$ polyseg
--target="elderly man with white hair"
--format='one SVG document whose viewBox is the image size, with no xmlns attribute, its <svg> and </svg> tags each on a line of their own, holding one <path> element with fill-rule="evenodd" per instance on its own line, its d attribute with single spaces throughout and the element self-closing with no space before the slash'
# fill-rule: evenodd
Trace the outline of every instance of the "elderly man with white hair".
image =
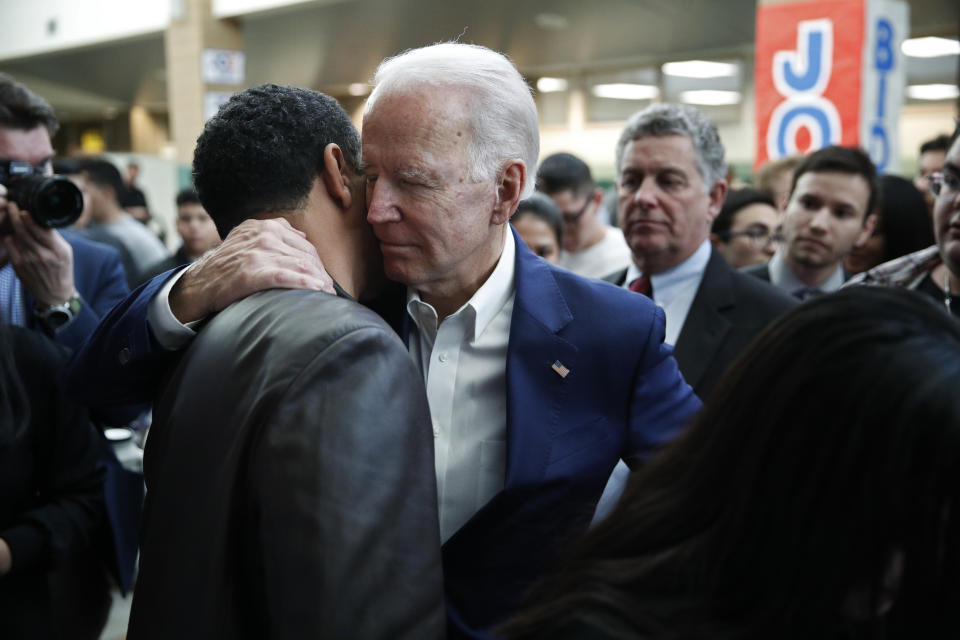
<svg viewBox="0 0 960 640">
<path fill-rule="evenodd" d="M 535 256 L 507 225 L 520 199 L 530 192 L 539 143 L 537 113 L 528 85 L 507 58 L 484 47 L 447 43 L 409 51 L 381 64 L 363 118 L 363 160 L 369 221 L 380 243 L 386 275 L 407 287 L 394 323 L 427 386 L 434 439 L 450 637 L 482 637 L 517 609 L 527 588 L 553 560 L 558 546 L 585 529 L 611 471 L 621 458 L 634 466 L 648 460 L 701 406 L 679 372 L 664 338 L 664 314 L 648 298 L 556 268 Z M 114 384 L 113 399 L 143 398 L 158 375 L 159 350 L 148 335 L 173 348 L 190 331 L 178 324 L 200 319 L 255 290 L 277 286 L 314 287 L 321 279 L 316 260 L 293 231 L 246 222 L 212 254 L 189 268 L 157 298 L 164 276 L 123 305 L 100 329 L 75 370 L 89 373 L 98 351 L 126 362 L 97 377 L 101 389 Z"/>
</svg>

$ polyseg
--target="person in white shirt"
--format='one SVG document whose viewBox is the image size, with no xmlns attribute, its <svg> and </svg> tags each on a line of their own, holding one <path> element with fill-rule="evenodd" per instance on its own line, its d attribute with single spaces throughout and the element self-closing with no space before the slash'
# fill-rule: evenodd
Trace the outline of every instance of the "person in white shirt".
<svg viewBox="0 0 960 640">
<path fill-rule="evenodd" d="M 550 197 L 561 211 L 563 218 L 563 247 L 559 260 L 559 265 L 583 276 L 603 279 L 626 267 L 630 261 L 630 251 L 621 232 L 603 221 L 603 190 L 596 187 L 589 168 L 580 158 L 568 153 L 556 153 L 544 159 L 537 172 L 537 189 Z"/>
</svg>

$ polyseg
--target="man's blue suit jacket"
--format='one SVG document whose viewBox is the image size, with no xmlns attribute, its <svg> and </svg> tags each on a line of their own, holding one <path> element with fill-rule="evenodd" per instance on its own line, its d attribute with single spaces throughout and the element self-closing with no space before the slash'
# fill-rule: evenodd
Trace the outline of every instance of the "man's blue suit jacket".
<svg viewBox="0 0 960 640">
<path fill-rule="evenodd" d="M 582 278 L 536 257 L 517 236 L 516 289 L 506 365 L 507 395 L 507 451 L 505 488 L 444 544 L 443 555 L 451 637 L 481 637 L 517 610 L 528 587 L 550 566 L 559 547 L 586 529 L 609 475 L 619 459 L 638 465 L 651 457 L 663 443 L 671 439 L 700 407 L 700 402 L 680 375 L 670 347 L 663 344 L 665 314 L 648 299 L 604 282 Z M 171 357 L 158 349 L 145 321 L 149 302 L 170 274 L 146 283 L 112 312 L 72 363 L 70 379 L 98 402 L 137 402 L 149 400 L 163 373 L 162 359 Z M 409 322 L 405 313 L 399 329 L 404 338 Z M 564 377 L 552 367 L 556 363 L 570 372 Z"/>
</svg>

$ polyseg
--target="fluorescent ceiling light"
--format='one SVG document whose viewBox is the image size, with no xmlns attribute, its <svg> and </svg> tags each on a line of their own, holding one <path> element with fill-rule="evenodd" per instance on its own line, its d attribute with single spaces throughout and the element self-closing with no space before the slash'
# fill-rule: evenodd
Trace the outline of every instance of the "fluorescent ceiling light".
<svg viewBox="0 0 960 640">
<path fill-rule="evenodd" d="M 929 37 L 922 37 L 918 38 L 907 39 L 902 42 L 901 50 L 904 55 L 912 57 L 927 58 L 955 55 L 960 55 L 960 41 L 951 38 Z"/>
<path fill-rule="evenodd" d="M 741 95 L 739 91 L 717 90 L 689 90 L 680 93 L 680 100 L 685 103 L 691 104 L 716 106 L 721 105 L 731 105 L 738 104 L 741 99 Z"/>
<path fill-rule="evenodd" d="M 568 86 L 568 82 L 565 78 L 542 77 L 537 80 L 537 90 L 543 93 L 567 91 Z"/>
<path fill-rule="evenodd" d="M 348 93 L 353 96 L 362 96 L 368 94 L 369 86 L 365 83 L 351 83 L 348 87 Z"/>
<path fill-rule="evenodd" d="M 912 85 L 907 87 L 907 96 L 913 99 L 924 100 L 944 100 L 955 99 L 960 96 L 960 89 L 957 85 L 945 84 L 928 84 L 924 85 Z"/>
<path fill-rule="evenodd" d="M 592 87 L 591 91 L 594 96 L 601 98 L 633 100 L 650 100 L 659 96 L 659 91 L 657 87 L 653 85 L 649 85 L 625 83 L 614 83 L 610 84 L 599 84 Z"/>
<path fill-rule="evenodd" d="M 666 75 L 690 78 L 706 78 L 729 77 L 735 76 L 737 72 L 737 64 L 697 60 L 688 60 L 690 61 L 669 62 L 662 65 L 662 72 Z"/>
<path fill-rule="evenodd" d="M 553 13 L 542 13 L 535 15 L 534 20 L 535 24 L 542 29 L 552 31 L 558 31 L 566 29 L 569 23 L 568 19 L 564 15 Z"/>
</svg>

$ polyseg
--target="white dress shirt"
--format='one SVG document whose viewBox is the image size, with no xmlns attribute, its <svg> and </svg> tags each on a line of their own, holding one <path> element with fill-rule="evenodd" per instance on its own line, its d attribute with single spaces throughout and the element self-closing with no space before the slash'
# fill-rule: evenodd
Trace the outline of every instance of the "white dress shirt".
<svg viewBox="0 0 960 640">
<path fill-rule="evenodd" d="M 650 277 L 654 302 L 663 309 L 666 317 L 665 343 L 674 347 L 701 282 L 712 251 L 709 240 L 705 240 L 689 258 L 672 268 Z M 629 288 L 629 284 L 642 274 L 636 264 L 631 261 L 622 288 Z"/>
<path fill-rule="evenodd" d="M 169 302 L 170 291 L 186 270 L 182 269 L 167 281 L 150 302 L 148 308 L 148 323 L 152 330 L 157 341 L 163 348 L 171 351 L 183 348 L 196 334 L 194 328 L 201 320 L 190 322 L 186 324 L 180 323 L 172 312 Z"/>
<path fill-rule="evenodd" d="M 824 293 L 829 293 L 837 290 L 844 284 L 844 275 L 841 263 L 838 263 L 834 271 L 827 280 L 817 287 L 809 287 L 798 278 L 783 259 L 782 253 L 779 248 L 769 261 L 768 266 L 771 283 L 792 295 L 796 296 L 799 291 L 810 289 L 817 289 Z"/>
<path fill-rule="evenodd" d="M 411 327 L 408 349 L 424 377 L 433 426 L 441 538 L 444 543 L 504 486 L 506 468 L 506 361 L 512 310 L 514 302 L 515 240 L 508 231 L 503 250 L 494 271 L 468 302 L 438 325 L 436 309 L 420 299 L 417 291 L 409 290 L 407 310 L 415 326 Z"/>
</svg>

